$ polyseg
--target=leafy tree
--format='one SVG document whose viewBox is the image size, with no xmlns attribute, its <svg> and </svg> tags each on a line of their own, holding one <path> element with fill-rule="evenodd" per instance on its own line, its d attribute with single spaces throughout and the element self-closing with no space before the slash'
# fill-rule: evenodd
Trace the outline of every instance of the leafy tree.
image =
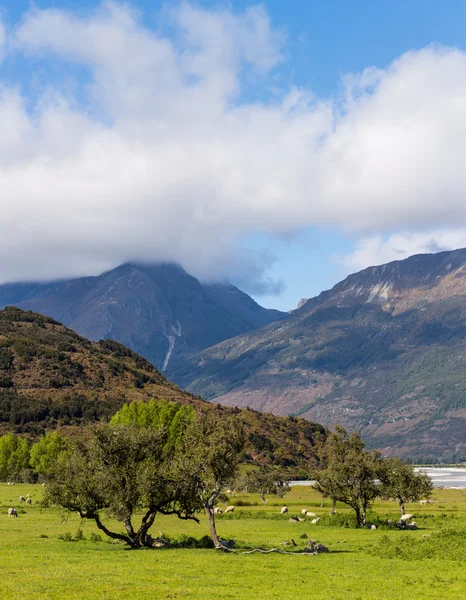
<svg viewBox="0 0 466 600">
<path fill-rule="evenodd" d="M 193 419 L 194 411 L 192 407 L 162 400 L 152 400 L 148 403 L 135 401 L 125 405 L 114 415 L 110 422 L 111 425 L 134 425 L 140 427 L 149 427 L 163 432 L 166 453 L 172 451 L 180 440 L 189 422 Z"/>
<path fill-rule="evenodd" d="M 157 514 L 174 514 L 183 519 L 196 519 L 195 514 L 202 508 L 192 481 L 177 470 L 178 461 L 165 451 L 167 440 L 166 431 L 157 431 L 153 428 L 120 425 L 114 426 L 105 425 L 95 428 L 92 434 L 73 443 L 69 453 L 61 453 L 49 474 L 49 485 L 45 488 L 45 506 L 58 505 L 68 510 L 77 512 L 82 518 L 93 519 L 99 529 L 111 538 L 123 540 L 132 548 L 139 548 L 152 543 L 148 534 Z M 125 532 L 112 531 L 102 521 L 103 510 L 111 517 L 122 523 Z M 144 512 L 138 528 L 134 523 L 134 514 L 142 508 Z"/>
<path fill-rule="evenodd" d="M 16 481 L 20 480 L 22 471 L 29 468 L 30 453 L 29 444 L 26 439 L 16 436 L 10 433 L 0 437 L 0 479 L 4 480 L 11 479 Z"/>
<path fill-rule="evenodd" d="M 180 471 L 184 472 L 187 480 L 193 480 L 197 496 L 208 517 L 211 537 L 216 549 L 228 550 L 219 538 L 216 529 L 214 509 L 222 494 L 222 490 L 234 480 L 237 474 L 240 458 L 240 454 L 244 447 L 245 439 L 242 422 L 236 417 L 220 418 L 212 411 L 199 411 L 188 427 L 184 439 L 184 450 L 179 456 Z"/>
<path fill-rule="evenodd" d="M 392 499 L 398 502 L 402 517 L 405 513 L 405 503 L 410 502 L 416 502 L 423 498 L 428 498 L 432 495 L 433 485 L 431 479 L 426 473 L 416 473 L 413 466 L 402 461 L 398 458 L 389 458 L 384 461 L 379 472 L 379 478 L 381 483 L 380 494 L 382 497 Z"/>
<path fill-rule="evenodd" d="M 267 503 L 266 495 L 275 495 L 281 498 L 285 496 L 290 490 L 289 486 L 283 473 L 278 469 L 271 467 L 259 467 L 261 468 L 248 471 L 245 476 L 244 484 L 248 492 L 257 493 L 259 494 L 265 506 Z"/>
<path fill-rule="evenodd" d="M 380 453 L 366 451 L 364 442 L 359 434 L 355 432 L 349 435 L 344 428 L 337 426 L 334 432 L 329 435 L 325 443 L 320 445 L 318 452 L 322 468 L 311 471 L 311 477 L 316 481 L 315 488 L 325 497 L 331 498 L 334 502 L 339 501 L 345 503 L 353 509 L 359 526 L 364 526 L 366 522 L 366 514 L 372 502 L 380 493 L 379 485 L 376 480 L 382 464 L 382 459 Z"/>
<path fill-rule="evenodd" d="M 57 432 L 54 432 L 44 437 L 38 442 L 32 446 L 31 451 L 30 462 L 31 466 L 37 473 L 47 477 L 52 467 L 61 453 L 69 449 L 69 443 L 67 439 L 63 437 Z"/>
</svg>

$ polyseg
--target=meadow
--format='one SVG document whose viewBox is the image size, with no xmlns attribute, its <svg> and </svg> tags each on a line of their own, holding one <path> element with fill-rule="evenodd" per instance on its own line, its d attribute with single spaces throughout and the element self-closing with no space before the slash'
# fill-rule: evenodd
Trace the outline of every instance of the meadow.
<svg viewBox="0 0 466 600">
<path fill-rule="evenodd" d="M 230 497 L 230 504 L 236 504 L 235 514 L 219 516 L 217 524 L 220 537 L 236 540 L 235 553 L 226 554 L 210 549 L 181 548 L 129 550 L 123 545 L 109 542 L 91 522 L 82 523 L 75 514 L 65 520 L 58 510 L 42 510 L 40 504 L 43 488 L 37 485 L 8 485 L 0 485 L 0 599 L 123 599 L 136 598 L 212 600 L 219 599 L 304 600 L 314 599 L 337 600 L 411 600 L 464 599 L 466 594 L 466 494 L 464 490 L 434 490 L 435 503 L 429 505 L 407 504 L 407 511 L 413 513 L 419 527 L 418 531 L 401 531 L 383 526 L 387 519 L 397 520 L 399 514 L 393 502 L 376 502 L 371 519 L 380 525 L 376 530 L 347 528 L 350 512 L 342 505 L 337 505 L 337 517 L 329 519 L 329 502 L 321 509 L 319 495 L 309 487 L 294 487 L 284 501 L 272 497 L 265 508 L 255 494 Z M 158 517 L 152 530 L 154 536 L 160 533 L 174 541 L 182 541 L 184 535 L 199 539 L 208 534 L 207 520 L 201 515 L 200 524 L 182 521 L 174 517 Z M 240 553 L 256 547 L 290 549 L 282 543 L 293 539 L 299 548 L 304 548 L 309 537 L 328 546 L 330 553 L 321 555 L 245 554 Z M 319 524 L 289 522 L 289 516 L 300 514 L 304 507 L 322 517 Z M 33 500 L 32 506 L 20 505 L 18 497 L 29 493 Z M 9 518 L 6 511 L 11 505 L 18 508 L 19 518 Z M 289 515 L 279 515 L 282 504 L 289 506 Z"/>
</svg>

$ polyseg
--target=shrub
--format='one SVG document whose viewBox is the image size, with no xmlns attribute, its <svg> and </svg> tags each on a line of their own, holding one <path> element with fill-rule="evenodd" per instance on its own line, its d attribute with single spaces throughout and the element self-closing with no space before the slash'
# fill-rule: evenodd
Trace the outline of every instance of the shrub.
<svg viewBox="0 0 466 600">
<path fill-rule="evenodd" d="M 380 558 L 411 560 L 434 559 L 442 559 L 464 561 L 466 540 L 466 530 L 445 529 L 439 533 L 426 536 L 422 538 L 415 538 L 410 535 L 403 534 L 395 538 L 385 535 L 381 537 L 377 543 L 370 547 L 369 553 Z"/>
</svg>

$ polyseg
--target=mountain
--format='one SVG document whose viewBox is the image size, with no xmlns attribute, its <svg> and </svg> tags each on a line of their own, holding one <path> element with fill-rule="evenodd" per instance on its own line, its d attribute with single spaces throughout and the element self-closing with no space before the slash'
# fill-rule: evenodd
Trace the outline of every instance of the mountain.
<svg viewBox="0 0 466 600">
<path fill-rule="evenodd" d="M 146 401 L 152 398 L 162 398 L 217 412 L 225 416 L 236 414 L 242 417 L 248 439 L 243 459 L 264 464 L 272 463 L 294 468 L 294 473 L 315 459 L 315 435 L 325 436 L 325 430 L 319 425 L 297 418 L 285 418 L 267 414 L 210 404 L 183 391 L 169 381 L 144 358 L 115 341 L 105 339 L 96 344 L 79 335 L 53 319 L 41 315 L 11 307 L 0 311 L 0 435 L 10 431 L 34 437 L 57 427 L 77 427 L 103 419 L 107 419 L 129 401 Z"/>
<path fill-rule="evenodd" d="M 180 266 L 172 264 L 145 265 L 141 264 L 126 264 L 96 277 L 87 277 L 52 283 L 36 283 L 6 284 L 0 286 L 0 308 L 11 305 L 48 315 L 72 328 L 80 334 L 92 340 L 107 338 L 118 341 L 139 353 L 168 375 L 184 361 L 185 357 L 226 339 L 263 326 L 271 322 L 284 317 L 284 313 L 263 308 L 247 295 L 231 284 L 202 284 L 183 270 Z"/>
<path fill-rule="evenodd" d="M 348 277 L 333 288 L 306 302 L 286 319 L 225 341 L 202 352 L 174 373 L 175 380 L 192 392 L 228 405 L 244 406 L 281 415 L 295 414 L 330 426 L 339 423 L 352 430 L 359 429 L 369 444 L 388 453 L 421 458 L 466 459 L 466 249 L 421 255 L 364 270 Z"/>
</svg>

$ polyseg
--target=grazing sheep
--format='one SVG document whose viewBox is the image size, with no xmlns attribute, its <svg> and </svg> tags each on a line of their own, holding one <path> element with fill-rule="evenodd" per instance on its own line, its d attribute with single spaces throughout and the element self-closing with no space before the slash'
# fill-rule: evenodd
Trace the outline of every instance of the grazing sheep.
<svg viewBox="0 0 466 600">
<path fill-rule="evenodd" d="M 314 518 L 311 522 L 311 524 L 317 524 L 320 520 L 320 518 Z"/>
<path fill-rule="evenodd" d="M 225 510 L 225 514 L 227 513 L 234 512 L 235 508 L 235 506 L 228 506 Z"/>
<path fill-rule="evenodd" d="M 214 514 L 221 514 L 223 513 L 222 509 L 219 508 L 219 507 L 215 507 L 217 508 L 214 508 Z"/>
<path fill-rule="evenodd" d="M 26 498 L 30 498 L 31 497 L 29 493 L 27 495 L 26 493 Z"/>
<path fill-rule="evenodd" d="M 25 502 L 26 500 L 26 498 L 25 497 L 21 495 L 20 497 L 19 495 L 19 501 L 21 502 Z"/>
<path fill-rule="evenodd" d="M 281 514 L 285 514 L 288 513 L 288 508 L 287 506 L 283 506 L 281 510 Z"/>
<path fill-rule="evenodd" d="M 8 517 L 18 517 L 18 514 L 16 509 L 14 508 L 9 508 L 8 511 Z"/>
<path fill-rule="evenodd" d="M 301 512 L 302 515 L 306 515 L 308 511 L 306 510 L 308 509 L 302 509 Z"/>
<path fill-rule="evenodd" d="M 32 503 L 32 499 L 31 498 L 27 498 L 26 500 L 26 504 L 29 505 L 33 504 Z"/>
<path fill-rule="evenodd" d="M 314 512 L 306 511 L 305 515 L 308 517 L 316 517 L 316 514 Z"/>
<path fill-rule="evenodd" d="M 414 516 L 411 514 L 406 514 L 402 516 L 401 515 L 400 521 L 405 522 L 410 520 Z"/>
</svg>

